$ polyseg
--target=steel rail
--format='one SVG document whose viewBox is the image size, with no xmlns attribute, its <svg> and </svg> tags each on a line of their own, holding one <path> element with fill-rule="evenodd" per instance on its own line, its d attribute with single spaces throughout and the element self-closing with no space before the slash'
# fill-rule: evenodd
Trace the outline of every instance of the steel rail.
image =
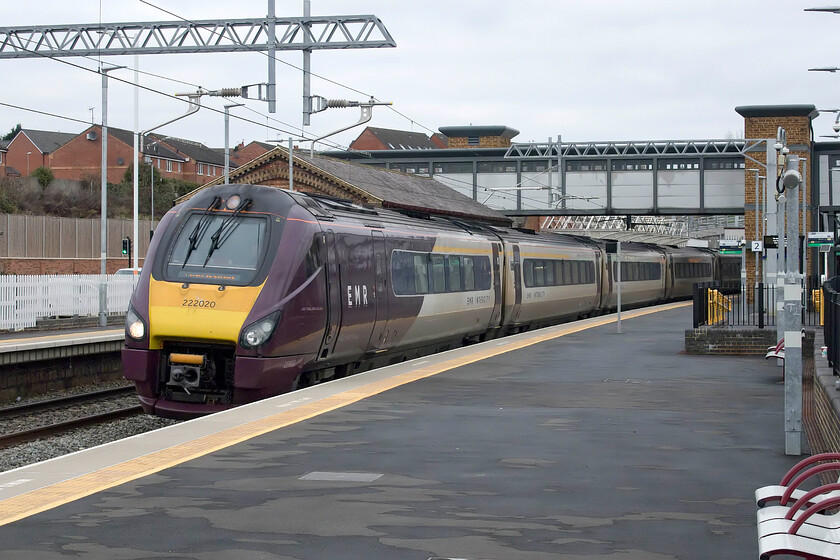
<svg viewBox="0 0 840 560">
<path fill-rule="evenodd" d="M 137 415 L 143 413 L 141 405 L 134 405 L 104 413 L 95 414 L 67 421 L 4 435 L 0 435 L 0 449 L 6 448 L 23 443 L 29 442 L 40 438 L 54 436 L 75 429 L 92 426 L 119 419 Z"/>
<path fill-rule="evenodd" d="M 134 386 L 126 386 L 107 389 L 62 397 L 0 408 L 0 418 L 7 416 L 25 413 L 31 413 L 61 406 L 71 406 L 85 403 L 101 399 L 106 397 L 119 396 L 128 396 L 135 392 Z"/>
</svg>

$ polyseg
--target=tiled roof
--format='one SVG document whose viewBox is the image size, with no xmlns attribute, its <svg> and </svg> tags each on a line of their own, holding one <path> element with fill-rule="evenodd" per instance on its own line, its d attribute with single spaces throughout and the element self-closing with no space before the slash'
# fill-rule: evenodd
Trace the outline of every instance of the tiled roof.
<svg viewBox="0 0 840 560">
<path fill-rule="evenodd" d="M 45 154 L 54 152 L 57 149 L 78 136 L 78 133 L 67 133 L 26 129 L 22 129 L 18 134 L 25 134 L 34 145 L 38 148 L 40 152 Z"/>
<path fill-rule="evenodd" d="M 327 157 L 319 155 L 309 156 L 309 151 L 295 151 L 296 165 L 301 165 L 333 182 L 358 193 L 360 197 L 379 201 L 383 207 L 413 210 L 434 214 L 486 220 L 498 223 L 510 224 L 509 218 L 433 179 Z M 288 160 L 288 150 L 278 147 L 231 172 L 231 182 L 276 159 Z M 180 202 L 189 198 L 201 188 L 175 201 Z M 200 188 L 222 183 L 220 178 Z"/>
<path fill-rule="evenodd" d="M 147 136 L 142 152 L 148 156 L 184 162 L 187 159 L 164 146 L 158 143 L 154 143 L 154 137 Z M 128 146 L 133 147 L 134 135 L 132 131 L 109 126 L 108 131 L 109 136 L 114 138 L 122 142 Z"/>
<path fill-rule="evenodd" d="M 224 166 L 224 154 L 198 142 L 178 138 L 155 135 L 150 136 L 161 139 L 161 142 L 173 148 L 178 152 L 188 157 L 197 162 L 206 163 L 220 166 Z"/>
<path fill-rule="evenodd" d="M 370 127 L 365 129 L 372 134 L 389 149 L 403 149 L 407 150 L 416 149 L 430 149 L 439 148 L 425 134 L 398 130 Z"/>
</svg>

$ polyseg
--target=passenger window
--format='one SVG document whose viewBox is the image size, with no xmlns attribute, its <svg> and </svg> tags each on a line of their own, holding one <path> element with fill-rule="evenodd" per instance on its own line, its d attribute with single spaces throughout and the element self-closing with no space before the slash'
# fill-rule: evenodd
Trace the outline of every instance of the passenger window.
<svg viewBox="0 0 840 560">
<path fill-rule="evenodd" d="M 552 286 L 556 285 L 554 271 L 554 263 L 551 261 L 545 261 L 545 286 Z"/>
<path fill-rule="evenodd" d="M 461 273 L 461 257 L 457 256 L 450 256 L 447 257 L 449 290 L 455 292 L 462 290 Z"/>
<path fill-rule="evenodd" d="M 403 251 L 393 251 L 391 259 L 391 271 L 394 293 L 397 295 L 411 295 L 415 294 L 414 270 L 413 265 L 413 258 L 411 254 Z"/>
<path fill-rule="evenodd" d="M 433 293 L 442 293 L 446 292 L 445 276 L 446 276 L 445 264 L 443 255 L 432 255 L 431 259 L 432 263 L 433 289 Z"/>
<path fill-rule="evenodd" d="M 534 276 L 535 286 L 542 287 L 540 286 L 545 286 L 545 268 L 544 261 L 538 260 L 534 262 Z"/>
<path fill-rule="evenodd" d="M 489 257 L 476 257 L 474 260 L 474 267 L 476 279 L 476 290 L 488 290 L 491 286 L 491 270 Z"/>
<path fill-rule="evenodd" d="M 429 293 L 428 266 L 428 254 L 414 254 L 414 268 L 415 290 L 415 294 L 424 294 Z"/>
<path fill-rule="evenodd" d="M 473 258 L 466 256 L 462 258 L 464 277 L 464 289 L 469 291 L 475 289 L 475 276 L 473 262 Z"/>
<path fill-rule="evenodd" d="M 523 264 L 524 283 L 526 287 L 534 287 L 534 264 L 533 260 L 526 259 Z"/>
</svg>

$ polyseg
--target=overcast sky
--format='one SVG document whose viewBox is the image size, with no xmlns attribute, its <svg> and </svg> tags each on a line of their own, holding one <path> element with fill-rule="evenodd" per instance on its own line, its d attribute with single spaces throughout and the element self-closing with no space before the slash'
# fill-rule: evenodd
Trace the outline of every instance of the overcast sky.
<svg viewBox="0 0 840 560">
<path fill-rule="evenodd" d="M 370 126 L 430 133 L 445 125 L 506 125 L 520 131 L 515 142 L 543 141 L 561 134 L 564 141 L 718 139 L 743 136 L 743 120 L 733 109 L 739 105 L 774 104 L 814 104 L 819 110 L 840 107 L 840 73 L 808 72 L 808 68 L 840 65 L 840 14 L 803 12 L 805 8 L 826 6 L 825 0 L 705 0 L 698 2 L 667 0 L 507 0 L 425 0 L 416 2 L 389 0 L 311 0 L 312 15 L 372 14 L 379 17 L 397 43 L 397 48 L 317 51 L 312 55 L 312 92 L 327 98 L 392 100 L 394 109 L 375 107 Z M 73 0 L 0 0 L 0 26 L 16 28 L 29 25 L 176 20 L 162 8 L 188 20 L 265 17 L 267 0 Z M 101 122 L 101 79 L 98 75 L 51 59 L 0 60 L 0 102 L 90 122 Z M 258 53 L 139 56 L 141 71 L 158 75 L 140 77 L 141 85 L 170 95 L 267 81 L 267 57 Z M 260 124 L 231 120 L 231 143 L 301 136 L 301 53 L 278 52 L 277 76 L 278 112 L 270 115 L 266 104 L 255 100 L 231 112 Z M 161 129 L 161 133 L 200 141 L 212 147 L 224 146 L 223 115 L 206 109 Z M 20 123 L 26 128 L 80 132 L 85 124 L 0 106 L 0 135 Z M 150 128 L 186 112 L 186 104 L 147 90 L 140 93 L 140 129 Z M 109 98 L 109 126 L 134 129 L 132 86 L 112 80 Z M 358 121 L 359 109 L 333 109 L 314 115 L 302 134 L 312 139 Z M 276 0 L 277 16 L 302 16 L 303 0 Z M 824 114 L 814 122 L 815 135 L 832 134 L 833 114 Z M 346 147 L 364 128 L 360 127 L 332 138 Z M 205 97 L 202 104 L 217 109 L 236 101 Z M 68 62 L 95 70 L 96 59 L 64 58 Z M 110 64 L 133 66 L 133 57 L 103 57 Z M 119 69 L 111 74 L 132 81 L 133 72 Z"/>
</svg>

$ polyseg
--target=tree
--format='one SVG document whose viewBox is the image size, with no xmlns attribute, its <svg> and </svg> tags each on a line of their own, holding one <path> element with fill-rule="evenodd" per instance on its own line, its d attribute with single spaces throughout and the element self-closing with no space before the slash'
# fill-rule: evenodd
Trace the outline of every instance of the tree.
<svg viewBox="0 0 840 560">
<path fill-rule="evenodd" d="M 8 141 L 12 139 L 21 129 L 22 128 L 20 123 L 19 123 L 11 129 L 7 134 L 3 136 L 0 140 L 4 141 Z"/>
<path fill-rule="evenodd" d="M 41 186 L 45 188 L 51 184 L 55 178 L 53 173 L 48 167 L 40 166 L 33 171 L 32 170 L 31 176 L 35 177 L 38 181 Z"/>
</svg>

